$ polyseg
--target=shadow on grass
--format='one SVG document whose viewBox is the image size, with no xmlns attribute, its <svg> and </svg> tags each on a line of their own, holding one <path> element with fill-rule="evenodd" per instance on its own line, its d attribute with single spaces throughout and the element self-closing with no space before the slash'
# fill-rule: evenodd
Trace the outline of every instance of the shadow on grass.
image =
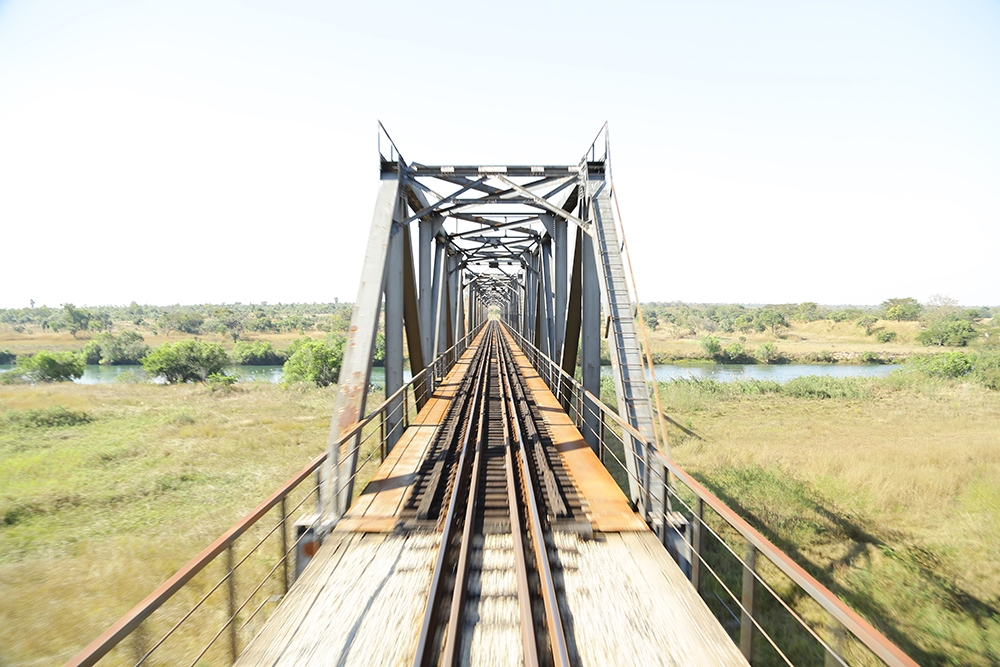
<svg viewBox="0 0 1000 667">
<path fill-rule="evenodd" d="M 697 479 L 832 592 L 880 630 L 896 645 L 922 665 L 944 665 L 965 664 L 965 658 L 979 658 L 978 664 L 997 664 L 997 656 L 988 636 L 1000 615 L 998 608 L 948 581 L 934 568 L 939 565 L 937 556 L 929 550 L 893 539 L 891 544 L 876 536 L 859 523 L 829 507 L 825 501 L 804 484 L 758 467 L 720 470 L 711 475 L 695 474 Z M 922 588 L 920 595 L 939 612 L 965 614 L 976 625 L 983 642 L 984 653 L 976 653 L 972 647 L 955 645 L 939 628 L 916 625 L 923 611 L 908 607 L 901 597 L 895 605 L 879 599 L 891 594 L 893 580 L 879 580 L 870 567 L 873 548 L 901 569 L 906 576 L 895 584 L 908 589 Z M 870 592 L 847 587 L 835 581 L 832 572 L 845 567 L 871 578 Z M 819 547 L 834 543 L 846 546 L 846 553 L 824 564 L 818 563 L 803 553 L 803 547 Z M 917 641 L 936 638 L 939 646 L 934 648 L 918 645 Z M 739 585 L 735 578 L 730 585 Z M 967 653 L 964 658 L 955 653 Z"/>
</svg>

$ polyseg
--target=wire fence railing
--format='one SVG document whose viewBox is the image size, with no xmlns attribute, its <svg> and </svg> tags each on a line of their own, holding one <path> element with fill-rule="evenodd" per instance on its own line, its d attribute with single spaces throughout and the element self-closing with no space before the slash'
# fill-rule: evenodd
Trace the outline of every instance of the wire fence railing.
<svg viewBox="0 0 1000 667">
<path fill-rule="evenodd" d="M 256 635 L 318 549 L 324 528 L 321 471 L 328 454 L 322 453 L 75 656 L 64 667 L 177 665 L 191 667 L 234 663 L 247 644 Z M 357 497 L 396 441 L 479 333 L 482 324 L 444 352 L 345 432 L 332 448 L 340 452 L 342 444 L 353 442 L 340 459 L 356 454 L 358 462 L 352 479 Z"/>
<path fill-rule="evenodd" d="M 677 465 L 574 378 L 510 327 L 506 327 L 531 363 L 626 495 L 630 495 L 630 483 L 640 491 L 633 503 L 752 666 L 804 666 L 882 665 L 916 667 L 915 662 L 689 474 Z"/>
</svg>

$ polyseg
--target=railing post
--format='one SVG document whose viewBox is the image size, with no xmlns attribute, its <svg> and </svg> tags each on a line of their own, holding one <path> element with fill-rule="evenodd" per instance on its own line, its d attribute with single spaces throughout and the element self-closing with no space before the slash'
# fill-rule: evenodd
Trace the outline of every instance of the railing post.
<svg viewBox="0 0 1000 667">
<path fill-rule="evenodd" d="M 236 586 L 234 566 L 233 547 L 232 542 L 227 546 L 226 553 L 226 566 L 229 573 L 227 582 L 228 598 L 229 639 L 230 649 L 231 663 L 234 664 L 238 656 L 238 639 L 237 634 L 238 630 L 235 616 L 237 607 L 236 600 Z"/>
<path fill-rule="evenodd" d="M 754 630 L 753 620 L 754 614 L 755 572 L 757 551 L 753 544 L 747 540 L 745 555 L 745 565 L 743 569 L 742 590 L 742 599 L 740 645 L 741 652 L 749 663 L 752 659 L 752 649 Z"/>
<path fill-rule="evenodd" d="M 660 502 L 660 512 L 662 520 L 660 537 L 663 545 L 667 546 L 669 541 L 668 534 L 668 521 L 667 517 L 669 501 L 669 474 L 666 465 L 662 465 L 661 483 L 659 500 Z"/>
<path fill-rule="evenodd" d="M 599 426 L 600 433 L 599 434 L 599 459 L 606 468 L 605 457 L 606 427 L 604 411 L 601 411 Z"/>
<path fill-rule="evenodd" d="M 409 424 L 409 413 L 408 391 L 404 389 L 402 400 L 402 408 L 403 412 L 402 416 L 403 428 L 408 428 Z"/>
<path fill-rule="evenodd" d="M 380 461 L 384 461 L 386 457 L 386 412 L 384 410 L 380 412 Z"/>
<path fill-rule="evenodd" d="M 651 471 L 652 453 L 651 446 L 646 442 L 642 442 L 642 449 L 643 453 L 642 462 L 643 467 L 642 496 L 644 505 L 643 514 L 644 518 L 648 521 L 652 521 L 652 496 L 651 481 L 652 475 Z"/>
<path fill-rule="evenodd" d="M 703 552 L 703 544 L 705 532 L 703 523 L 704 521 L 704 502 L 702 498 L 698 497 L 695 502 L 695 514 L 693 524 L 692 544 L 691 581 L 696 591 L 700 591 L 701 569 L 701 560 Z"/>
<path fill-rule="evenodd" d="M 286 500 L 286 496 L 282 496 L 280 503 L 281 523 L 281 552 L 283 576 L 283 583 L 282 594 L 287 594 L 289 587 L 288 542 Z"/>
<path fill-rule="evenodd" d="M 316 514 L 321 515 L 324 509 L 323 505 L 322 490 L 322 479 L 321 468 L 318 468 L 315 473 L 316 483 Z M 331 493 L 331 490 L 327 491 Z"/>
</svg>

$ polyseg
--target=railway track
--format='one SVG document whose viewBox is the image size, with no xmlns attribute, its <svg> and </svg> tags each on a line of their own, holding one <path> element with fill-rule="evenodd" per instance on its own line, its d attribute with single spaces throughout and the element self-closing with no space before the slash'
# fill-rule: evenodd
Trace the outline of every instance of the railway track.
<svg viewBox="0 0 1000 667">
<path fill-rule="evenodd" d="M 499 325 L 493 322 L 487 329 L 461 391 L 434 446 L 426 458 L 410 508 L 416 523 L 432 522 L 443 532 L 415 660 L 415 667 L 466 665 L 514 665 L 566 667 L 571 664 L 549 549 L 551 523 L 559 518 L 572 519 L 574 509 L 579 510 L 573 491 L 546 448 L 532 406 Z"/>
</svg>

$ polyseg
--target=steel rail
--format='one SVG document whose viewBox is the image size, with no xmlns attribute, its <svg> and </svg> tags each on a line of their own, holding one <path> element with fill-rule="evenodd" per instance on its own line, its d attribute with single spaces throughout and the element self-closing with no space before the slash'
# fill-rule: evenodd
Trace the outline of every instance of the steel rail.
<svg viewBox="0 0 1000 667">
<path fill-rule="evenodd" d="M 892 667 L 918 667 L 917 663 L 867 621 L 844 603 L 828 589 L 778 548 L 706 488 L 659 451 L 654 451 L 654 456 L 659 462 L 753 546 L 804 591 L 848 631 L 879 658 Z M 503 324 L 504 328 L 516 338 L 519 345 L 555 370 L 560 381 L 569 383 L 580 395 L 589 399 L 609 419 L 634 438 L 651 446 L 641 434 L 616 413 L 607 408 L 599 398 L 588 391 L 546 355 L 529 343 L 519 333 Z"/>
<path fill-rule="evenodd" d="M 524 540 L 524 530 L 518 504 L 513 451 L 513 442 L 519 435 L 519 427 L 507 370 L 505 365 L 498 332 L 494 329 L 495 352 L 497 359 L 499 388 L 502 420 L 504 427 L 504 451 L 511 533 L 514 549 L 518 583 L 518 595 L 521 619 L 522 648 L 524 663 L 527 667 L 538 667 L 538 645 L 535 635 L 534 620 L 531 605 Z M 529 499 L 534 500 L 530 482 L 524 488 Z M 527 482 L 527 469 L 523 468 L 522 483 Z M 537 512 L 529 517 L 533 523 L 537 521 Z"/>
<path fill-rule="evenodd" d="M 478 412 L 478 430 L 468 492 L 468 497 L 458 560 L 443 654 L 440 663 L 448 667 L 457 664 L 457 654 L 461 637 L 461 613 L 467 592 L 466 579 L 468 572 L 468 559 L 471 542 L 476 506 L 476 500 L 481 474 L 482 452 L 487 433 L 487 412 L 484 408 L 487 402 L 489 378 L 489 358 L 492 336 L 485 350 L 482 362 L 482 382 L 483 390 Z M 453 501 L 459 494 L 459 468 L 452 494 Z M 450 529 L 442 539 L 442 545 L 446 546 L 445 537 L 450 541 Z M 470 416 L 475 416 L 477 412 L 470 412 Z M 470 422 L 469 431 L 473 427 Z"/>
<path fill-rule="evenodd" d="M 466 466 L 469 440 L 473 430 L 471 422 L 461 445 L 455 480 L 449 504 L 430 589 L 414 663 L 415 667 L 421 667 L 428 664 L 432 656 L 428 655 L 432 639 L 433 623 L 436 613 L 442 580 L 444 573 L 444 566 L 451 538 L 451 529 L 455 521 L 462 473 Z M 485 345 L 480 345 L 477 376 L 475 383 L 469 411 L 470 419 L 476 412 L 478 403 L 483 399 L 483 377 L 485 366 L 482 361 L 485 354 Z"/>
<path fill-rule="evenodd" d="M 512 430 L 517 439 L 522 475 L 522 482 L 525 488 L 526 508 L 532 532 L 533 549 L 540 581 L 550 645 L 554 663 L 558 667 L 570 667 L 569 653 L 547 550 L 534 488 L 530 475 L 528 456 L 524 444 L 524 433 L 518 417 L 512 378 L 514 374 L 513 362 L 508 349 L 500 353 L 503 358 L 500 363 L 503 381 L 507 386 L 507 394 L 511 402 Z M 512 465 L 508 460 L 508 474 L 512 476 Z M 533 618 L 526 621 L 522 616 L 522 622 L 533 625 Z M 503 341 L 499 348 L 504 348 L 507 341 Z"/>
</svg>

